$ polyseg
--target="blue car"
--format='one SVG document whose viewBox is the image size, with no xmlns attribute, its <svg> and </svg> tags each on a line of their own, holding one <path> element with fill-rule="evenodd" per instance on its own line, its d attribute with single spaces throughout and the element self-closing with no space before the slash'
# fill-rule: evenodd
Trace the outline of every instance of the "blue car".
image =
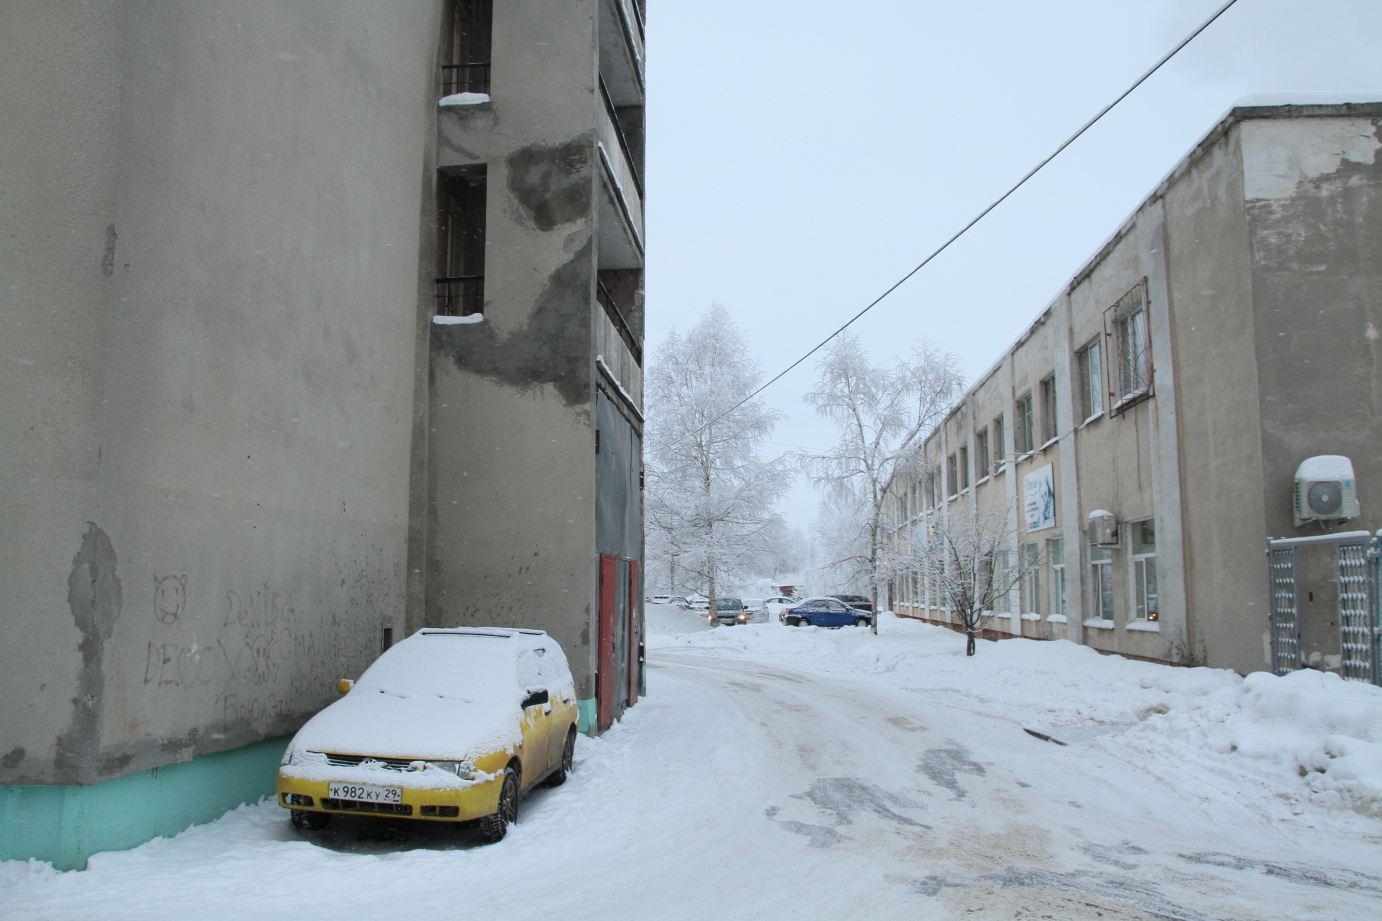
<svg viewBox="0 0 1382 921">
<path fill-rule="evenodd" d="M 871 623 L 869 612 L 854 608 L 835 598 L 820 597 L 808 599 L 782 612 L 779 616 L 780 621 L 789 626 L 818 626 L 822 627 L 867 626 Z"/>
</svg>

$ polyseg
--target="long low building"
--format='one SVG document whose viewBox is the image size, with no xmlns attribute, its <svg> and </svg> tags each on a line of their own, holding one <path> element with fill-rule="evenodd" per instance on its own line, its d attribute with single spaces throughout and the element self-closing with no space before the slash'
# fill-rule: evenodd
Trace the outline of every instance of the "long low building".
<svg viewBox="0 0 1382 921">
<path fill-rule="evenodd" d="M 970 546 L 991 548 L 975 571 L 994 587 L 981 624 L 988 635 L 1063 638 L 1107 652 L 1173 663 L 1255 670 L 1313 667 L 1376 680 L 1375 596 L 1365 611 L 1350 561 L 1365 556 L 1366 532 L 1382 526 L 1382 341 L 1382 102 L 1327 104 L 1246 104 L 1233 108 L 1183 160 L 961 400 L 924 445 L 924 464 L 894 485 L 890 537 L 894 567 L 891 604 L 899 614 L 955 625 L 955 559 L 941 563 L 946 537 L 966 532 Z M 1268 538 L 1282 539 L 1272 569 L 1278 580 L 1269 592 Z"/>
</svg>

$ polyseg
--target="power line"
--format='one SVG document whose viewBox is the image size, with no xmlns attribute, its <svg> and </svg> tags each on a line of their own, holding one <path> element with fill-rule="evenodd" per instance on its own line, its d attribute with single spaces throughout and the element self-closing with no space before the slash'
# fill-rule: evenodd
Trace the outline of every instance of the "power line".
<svg viewBox="0 0 1382 921">
<path fill-rule="evenodd" d="M 1238 0 L 1228 0 L 1220 8 L 1175 46 L 1116 98 L 1102 109 L 998 198 L 991 203 L 905 275 L 823 340 L 753 392 L 706 424 L 654 449 L 668 447 L 709 428 L 748 402 L 781 379 L 847 329 L 943 252 L 1053 160 L 1235 4 Z"/>
</svg>

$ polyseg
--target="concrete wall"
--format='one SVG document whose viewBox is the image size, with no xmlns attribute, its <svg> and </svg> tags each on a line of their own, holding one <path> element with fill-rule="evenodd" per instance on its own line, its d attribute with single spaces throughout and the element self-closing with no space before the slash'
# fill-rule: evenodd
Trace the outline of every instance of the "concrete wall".
<svg viewBox="0 0 1382 921">
<path fill-rule="evenodd" d="M 1265 533 L 1275 536 L 1302 536 L 1326 530 L 1375 530 L 1382 525 L 1382 459 L 1378 437 L 1382 397 L 1382 201 L 1382 106 L 1374 106 L 1370 116 L 1253 119 L 1240 126 L 1253 299 L 1254 346 L 1259 381 Z M 1303 459 L 1320 454 L 1341 454 L 1353 459 L 1362 517 L 1335 525 L 1293 525 L 1292 502 L 1295 469 Z M 1335 552 L 1329 547 L 1300 552 L 1303 657 L 1316 667 L 1338 669 L 1339 644 Z"/>
<path fill-rule="evenodd" d="M 596 270 L 601 267 L 599 196 L 604 169 L 596 147 L 595 127 L 603 106 L 598 91 L 597 0 L 577 0 L 535 7 L 512 0 L 496 0 L 490 103 L 443 109 L 437 115 L 438 170 L 485 167 L 487 183 L 484 321 L 471 325 L 434 325 L 429 332 L 426 396 L 425 451 L 414 451 L 414 478 L 426 480 L 427 502 L 413 513 L 423 548 L 412 568 L 425 569 L 425 581 L 410 601 L 428 625 L 494 624 L 545 628 L 564 645 L 582 699 L 593 699 L 597 627 L 596 468 L 594 407 L 597 353 L 635 399 L 641 401 L 641 373 L 595 299 Z M 641 295 L 636 318 L 641 337 Z"/>
<path fill-rule="evenodd" d="M 408 490 L 408 421 L 413 392 L 421 166 L 427 157 L 438 11 L 433 3 L 298 3 L 252 0 L 236 4 L 112 2 L 73 6 L 34 2 L 6 5 L 0 27 L 6 129 L 0 133 L 0 218 L 12 236 L 0 254 L 3 325 L 0 416 L 0 696 L 0 783 L 89 783 L 284 734 L 331 699 L 336 678 L 356 675 L 378 654 L 381 624 L 402 621 Z"/>
</svg>

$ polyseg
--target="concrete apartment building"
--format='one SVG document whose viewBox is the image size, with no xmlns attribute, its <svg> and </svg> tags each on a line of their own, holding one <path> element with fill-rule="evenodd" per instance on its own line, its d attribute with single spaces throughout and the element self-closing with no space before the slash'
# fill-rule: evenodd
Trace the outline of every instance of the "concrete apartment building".
<svg viewBox="0 0 1382 921">
<path fill-rule="evenodd" d="M 0 10 L 0 222 L 8 229 L 0 257 L 0 587 L 0 859 L 35 857 L 73 868 L 91 853 L 174 832 L 269 792 L 286 738 L 395 640 L 421 627 L 488 624 L 545 628 L 565 646 L 577 683 L 584 731 L 600 731 L 641 694 L 641 489 L 643 18 L 642 0 L 408 0 L 387 4 L 176 3 L 103 0 L 77 6 L 25 1 Z"/>
<path fill-rule="evenodd" d="M 991 566 L 1012 576 L 984 623 L 992 634 L 1067 639 L 1107 652 L 1167 662 L 1231 668 L 1244 673 L 1274 667 L 1267 539 L 1313 537 L 1327 543 L 1300 548 L 1296 642 L 1285 665 L 1340 670 L 1340 584 L 1333 543 L 1339 533 L 1382 528 L 1382 298 L 1382 103 L 1326 105 L 1243 105 L 1233 109 L 1171 173 L 989 371 L 970 389 L 924 445 L 925 469 L 896 487 L 891 545 L 898 563 L 891 602 L 898 613 L 942 623 L 954 622 L 937 569 L 921 564 L 937 552 L 939 535 L 984 521 L 1008 536 Z M 1293 507 L 1297 467 L 1318 454 L 1351 458 L 1361 514 L 1346 521 L 1296 521 Z"/>
</svg>

